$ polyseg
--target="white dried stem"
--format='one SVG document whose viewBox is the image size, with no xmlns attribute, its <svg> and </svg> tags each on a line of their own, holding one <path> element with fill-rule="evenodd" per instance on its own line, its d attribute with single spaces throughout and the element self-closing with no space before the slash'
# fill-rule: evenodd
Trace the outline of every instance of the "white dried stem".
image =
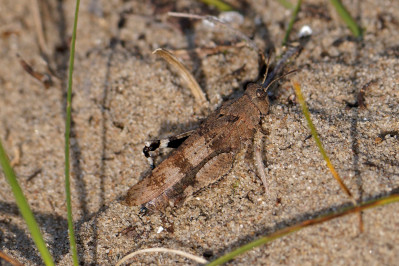
<svg viewBox="0 0 399 266">
<path fill-rule="evenodd" d="M 183 251 L 171 249 L 163 248 L 149 248 L 147 249 L 143 249 L 129 254 L 117 262 L 116 266 L 122 265 L 122 264 L 126 262 L 133 257 L 139 254 L 147 253 L 162 252 L 176 254 L 190 259 L 197 262 L 197 263 L 206 264 L 208 261 L 201 257 L 193 255 Z"/>
</svg>

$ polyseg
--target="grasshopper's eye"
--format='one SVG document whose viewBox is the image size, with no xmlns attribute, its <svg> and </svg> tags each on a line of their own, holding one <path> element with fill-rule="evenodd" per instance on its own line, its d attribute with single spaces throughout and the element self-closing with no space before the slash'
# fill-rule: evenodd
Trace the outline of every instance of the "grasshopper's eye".
<svg viewBox="0 0 399 266">
<path fill-rule="evenodd" d="M 256 92 L 256 97 L 261 98 L 265 98 L 267 95 L 265 91 L 261 89 L 257 89 Z"/>
</svg>

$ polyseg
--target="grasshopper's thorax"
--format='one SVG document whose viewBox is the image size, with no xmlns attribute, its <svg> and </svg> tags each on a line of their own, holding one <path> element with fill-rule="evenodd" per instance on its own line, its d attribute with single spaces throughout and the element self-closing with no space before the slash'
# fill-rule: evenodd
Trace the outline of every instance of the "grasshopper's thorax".
<svg viewBox="0 0 399 266">
<path fill-rule="evenodd" d="M 247 86 L 245 93 L 249 97 L 251 101 L 258 109 L 262 115 L 266 115 L 268 113 L 269 109 L 269 102 L 267 94 L 262 87 L 263 86 L 253 83 L 252 83 Z"/>
</svg>

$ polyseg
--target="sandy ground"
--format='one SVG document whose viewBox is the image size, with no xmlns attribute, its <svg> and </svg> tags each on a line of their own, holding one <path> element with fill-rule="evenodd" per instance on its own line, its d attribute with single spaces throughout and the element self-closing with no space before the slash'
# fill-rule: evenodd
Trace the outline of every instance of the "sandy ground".
<svg viewBox="0 0 399 266">
<path fill-rule="evenodd" d="M 168 208 L 161 214 L 139 215 L 139 207 L 125 206 L 121 200 L 128 189 L 149 172 L 149 166 L 141 151 L 145 140 L 175 135 L 196 127 L 204 116 L 191 94 L 174 69 L 150 53 L 157 48 L 182 49 L 238 43 L 237 36 L 214 30 L 197 21 L 168 18 L 165 12 L 172 11 L 219 15 L 216 11 L 197 1 L 90 1 L 81 2 L 74 78 L 72 152 L 72 184 L 74 215 L 81 262 L 86 265 L 111 265 L 130 252 L 149 247 L 163 247 L 179 249 L 211 260 L 258 237 L 318 215 L 336 210 L 350 202 L 329 173 L 312 139 L 299 107 L 288 100 L 293 95 L 292 80 L 300 82 L 315 124 L 336 168 L 357 199 L 363 201 L 399 191 L 399 1 L 343 1 L 365 30 L 364 40 L 357 43 L 326 1 L 306 1 L 294 30 L 308 24 L 315 34 L 303 52 L 290 67 L 301 69 L 298 73 L 284 79 L 274 91 L 269 115 L 265 120 L 270 134 L 264 137 L 265 162 L 270 194 L 263 193 L 263 187 L 255 172 L 251 157 L 244 154 L 236 161 L 233 171 L 219 182 L 197 193 L 180 208 Z M 73 1 L 58 4 L 39 1 L 44 33 L 44 45 L 40 46 L 32 1 L 3 0 L 0 9 L 1 60 L 0 77 L 0 137 L 14 162 L 21 186 L 36 216 L 57 264 L 70 265 L 63 180 L 63 139 L 65 110 L 66 70 L 74 6 Z M 395 265 L 399 260 L 399 220 L 398 203 L 363 212 L 365 233 L 359 233 L 357 215 L 352 215 L 312 227 L 253 250 L 235 259 L 231 264 L 350 265 Z M 204 54 L 192 52 L 183 60 L 202 86 L 213 110 L 225 100 L 240 96 L 245 84 L 256 79 L 259 73 L 257 53 L 247 48 L 232 48 L 223 53 Z M 290 13 L 275 1 L 248 1 L 241 5 L 237 1 L 233 3 L 244 16 L 244 23 L 234 26 L 253 38 L 260 49 L 279 51 Z M 0 249 L 27 265 L 41 264 L 41 260 L 15 204 L 10 188 L 0 172 Z M 164 254 L 136 256 L 132 264 L 192 264 L 188 259 Z M 23 70 L 17 58 L 17 52 L 38 71 L 51 73 L 55 84 L 47 89 Z M 354 106 L 361 88 L 372 80 L 376 82 L 365 90 L 366 109 Z M 48 65 L 41 54 L 48 56 Z"/>
</svg>

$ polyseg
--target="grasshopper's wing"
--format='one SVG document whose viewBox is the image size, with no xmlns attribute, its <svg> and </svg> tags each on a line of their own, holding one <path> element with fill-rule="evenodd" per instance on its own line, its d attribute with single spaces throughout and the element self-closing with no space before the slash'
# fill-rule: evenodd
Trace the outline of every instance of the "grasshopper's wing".
<svg viewBox="0 0 399 266">
<path fill-rule="evenodd" d="M 212 159 L 216 154 L 214 149 L 215 143 L 222 142 L 228 146 L 225 142 L 226 137 L 233 130 L 234 124 L 231 117 L 224 116 L 219 119 L 215 119 L 210 127 L 208 127 L 206 133 L 199 131 L 194 133 L 176 150 L 165 160 L 153 170 L 151 174 L 129 189 L 126 199 L 127 204 L 133 206 L 143 204 L 153 200 L 169 189 L 170 189 L 183 179 L 187 179 L 194 178 L 203 165 Z"/>
<path fill-rule="evenodd" d="M 186 174 L 173 164 L 172 158 L 176 157 L 176 152 L 174 154 L 164 161 L 156 168 L 152 172 L 150 175 L 145 178 L 129 189 L 126 199 L 127 204 L 132 206 L 139 205 L 146 203 L 152 200 L 160 195 L 164 191 L 175 184 L 180 179 L 184 177 Z"/>
</svg>

